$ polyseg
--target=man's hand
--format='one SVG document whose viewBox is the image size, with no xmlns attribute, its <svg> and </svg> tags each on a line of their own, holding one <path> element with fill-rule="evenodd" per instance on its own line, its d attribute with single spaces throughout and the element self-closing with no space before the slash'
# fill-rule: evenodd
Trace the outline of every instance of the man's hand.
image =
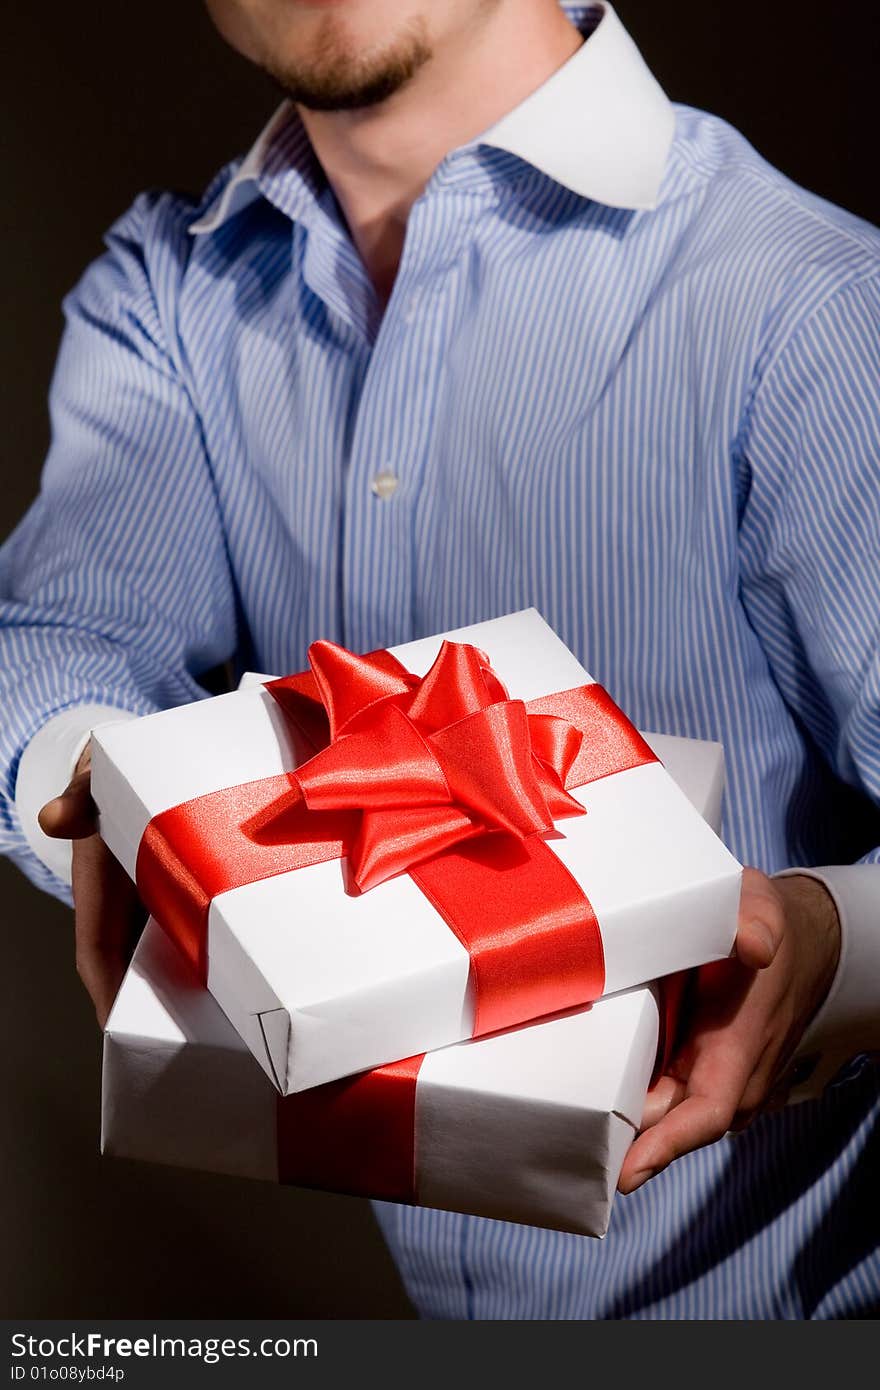
<svg viewBox="0 0 880 1390">
<path fill-rule="evenodd" d="M 96 832 L 96 808 L 90 793 L 91 748 L 89 743 L 79 760 L 72 780 L 63 792 L 44 806 L 39 814 L 39 824 L 46 835 L 73 840 L 72 885 L 75 910 L 76 968 L 94 1004 L 100 1027 L 104 1027 L 146 915 L 139 901 L 135 886 Z"/>
<path fill-rule="evenodd" d="M 622 1193 L 632 1192 L 682 1154 L 720 1139 L 728 1130 L 744 1128 L 761 1110 L 779 1105 L 785 1099 L 774 1091 L 808 1023 L 824 999 L 836 970 L 840 946 L 840 926 L 833 901 L 821 883 L 798 875 L 772 881 L 756 869 L 745 869 L 734 958 L 699 969 L 686 1034 L 670 1064 L 648 1094 L 642 1130 L 624 1161 L 618 1186 Z"/>
</svg>

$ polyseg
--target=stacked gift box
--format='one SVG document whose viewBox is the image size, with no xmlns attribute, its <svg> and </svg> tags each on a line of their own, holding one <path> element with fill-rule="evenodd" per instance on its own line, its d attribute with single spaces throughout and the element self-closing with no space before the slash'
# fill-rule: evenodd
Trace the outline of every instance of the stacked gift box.
<svg viewBox="0 0 880 1390">
<path fill-rule="evenodd" d="M 721 770 L 718 746 L 639 735 L 534 610 L 360 659 L 328 643 L 314 644 L 308 674 L 246 681 L 237 692 L 93 731 L 93 779 L 102 835 L 135 879 L 152 915 L 107 1026 L 103 1142 L 106 1152 L 301 1183 L 596 1234 L 605 1231 L 619 1168 L 638 1125 L 671 995 L 643 984 L 729 954 L 735 932 L 741 869 L 700 814 L 719 815 Z"/>
</svg>

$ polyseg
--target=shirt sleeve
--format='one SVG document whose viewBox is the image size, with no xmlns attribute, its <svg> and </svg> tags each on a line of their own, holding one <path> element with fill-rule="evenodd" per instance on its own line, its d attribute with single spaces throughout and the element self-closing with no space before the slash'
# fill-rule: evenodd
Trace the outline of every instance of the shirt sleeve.
<svg viewBox="0 0 880 1390">
<path fill-rule="evenodd" d="M 835 775 L 876 806 L 880 805 L 880 391 L 880 274 L 875 270 L 830 295 L 790 336 L 766 374 L 756 394 L 742 450 L 751 481 L 740 530 L 742 597 L 783 696 Z M 854 863 L 806 868 L 825 884 L 837 904 L 843 936 L 840 963 L 829 994 L 805 1034 L 798 1052 L 804 1078 L 803 1095 L 815 1094 L 847 1058 L 880 1047 L 880 846 L 853 846 Z"/>
<path fill-rule="evenodd" d="M 136 717 L 128 712 L 107 706 L 86 704 L 74 706 L 50 718 L 30 739 L 21 756 L 15 787 L 15 806 L 25 844 L 55 879 L 69 887 L 72 877 L 72 841 L 45 836 L 37 817 L 43 805 L 65 787 L 73 775 L 79 758 L 94 728 L 115 719 Z"/>
<path fill-rule="evenodd" d="M 806 1029 L 790 1065 L 786 1080 L 793 1102 L 817 1097 L 856 1054 L 866 1052 L 880 1055 L 880 1008 L 878 1002 L 880 971 L 880 864 L 867 863 L 784 871 L 810 876 L 823 884 L 835 902 L 841 926 L 841 950 L 838 966 L 826 998 Z"/>
<path fill-rule="evenodd" d="M 63 867 L 35 823 L 34 803 L 50 780 L 60 792 L 91 725 L 101 718 L 145 713 L 205 696 L 198 677 L 232 657 L 237 642 L 234 588 L 213 477 L 173 329 L 175 305 L 187 252 L 187 204 L 165 195 L 141 198 L 107 235 L 107 253 L 91 267 L 65 302 L 66 325 L 50 395 L 52 441 L 37 499 L 0 550 L 0 832 L 0 848 L 36 883 L 69 902 Z M 82 711 L 41 739 L 36 757 L 24 758 L 32 738 L 64 711 Z"/>
</svg>

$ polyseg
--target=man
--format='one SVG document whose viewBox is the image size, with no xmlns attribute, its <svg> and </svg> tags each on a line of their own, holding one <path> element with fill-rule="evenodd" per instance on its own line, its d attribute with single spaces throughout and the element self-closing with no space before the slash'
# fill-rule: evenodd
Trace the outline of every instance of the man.
<svg viewBox="0 0 880 1390">
<path fill-rule="evenodd" d="M 71 869 L 80 971 L 103 1022 L 123 969 L 137 903 L 96 836 L 88 788 L 88 730 L 101 719 L 200 697 L 199 677 L 221 662 L 277 672 L 300 668 L 308 641 L 321 634 L 359 650 L 385 646 L 534 603 L 642 727 L 723 741 L 729 762 L 725 839 L 747 864 L 735 960 L 701 972 L 687 1038 L 657 1087 L 620 1179 L 625 1194 L 605 1243 L 394 1206 L 378 1213 L 416 1304 L 428 1315 L 454 1317 L 840 1317 L 877 1308 L 880 1279 L 871 1190 L 879 1107 L 877 1075 L 862 1054 L 878 1045 L 880 715 L 880 412 L 877 401 L 880 239 L 872 229 L 790 185 L 720 121 L 667 103 L 608 5 L 561 8 L 553 0 L 209 0 L 226 39 L 277 78 L 290 97 L 240 167 L 224 170 L 198 206 L 171 195 L 141 199 L 108 235 L 109 251 L 74 291 L 53 391 L 54 441 L 40 497 L 3 550 L 4 846 L 35 881 L 63 897 Z M 815 1098 L 781 1109 L 794 1081 Z"/>
</svg>

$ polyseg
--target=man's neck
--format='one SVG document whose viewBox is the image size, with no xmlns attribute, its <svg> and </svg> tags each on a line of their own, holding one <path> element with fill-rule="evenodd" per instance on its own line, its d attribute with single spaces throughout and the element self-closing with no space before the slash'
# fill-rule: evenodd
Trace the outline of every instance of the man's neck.
<svg viewBox="0 0 880 1390">
<path fill-rule="evenodd" d="M 481 12 L 469 29 L 434 47 L 432 57 L 406 86 L 382 103 L 355 111 L 318 112 L 300 108 L 302 120 L 335 194 L 382 306 L 388 302 L 402 253 L 408 213 L 438 165 L 450 151 L 470 141 L 525 99 L 571 57 L 583 40 L 554 0 L 510 0 Z"/>
</svg>

